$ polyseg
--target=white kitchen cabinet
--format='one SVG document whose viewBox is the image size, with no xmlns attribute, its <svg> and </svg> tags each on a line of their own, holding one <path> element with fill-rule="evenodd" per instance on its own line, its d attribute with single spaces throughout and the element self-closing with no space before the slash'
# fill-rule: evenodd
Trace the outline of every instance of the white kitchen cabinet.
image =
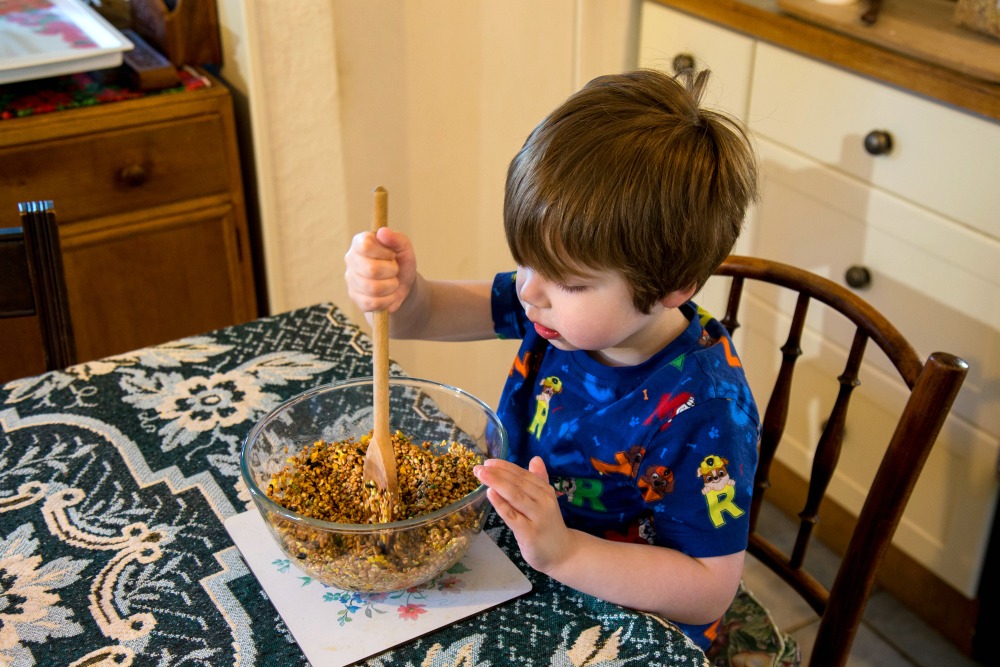
<svg viewBox="0 0 1000 667">
<path fill-rule="evenodd" d="M 938 216 L 766 140 L 759 139 L 765 181 L 761 202 L 751 222 L 753 254 L 802 266 L 831 279 L 840 281 L 853 264 L 869 268 L 872 285 L 861 294 L 894 322 L 923 356 L 938 349 L 955 353 L 970 361 L 970 374 L 924 470 L 895 538 L 895 544 L 971 599 L 975 597 L 996 491 L 997 354 L 1000 338 L 995 320 L 1000 312 L 1000 283 L 969 269 L 961 257 L 993 253 L 992 267 L 1000 267 L 1000 242 L 974 233 Z M 844 450 L 830 493 L 844 508 L 858 512 L 884 450 L 864 450 L 859 441 L 887 442 L 895 416 L 905 400 L 904 387 L 879 369 L 880 354 L 864 366 L 846 430 Z M 849 323 L 822 318 L 814 308 L 797 376 L 797 395 L 779 459 L 794 470 L 807 472 L 822 425 L 817 415 L 827 415 L 838 390 L 833 378 L 841 370 L 846 351 L 828 343 L 834 335 L 849 342 Z M 784 339 L 769 331 L 768 323 L 775 319 L 774 294 L 757 289 L 749 300 L 739 347 L 759 401 L 767 395 L 766 379 L 755 383 L 755 376 L 770 378 L 778 361 L 771 356 Z M 775 361 L 772 368 L 758 367 L 767 358 Z"/>
<path fill-rule="evenodd" d="M 728 109 L 748 121 L 760 151 L 762 195 L 736 252 L 786 261 L 843 283 L 848 267 L 865 266 L 872 281 L 858 292 L 888 316 L 924 356 L 939 349 L 960 355 L 970 363 L 969 376 L 918 484 L 893 543 L 968 598 L 975 598 L 997 496 L 996 465 L 1000 441 L 1000 189 L 995 182 L 1000 169 L 1000 128 L 998 124 L 725 29 L 653 3 L 646 3 L 640 47 L 640 64 L 659 66 L 651 54 L 703 50 L 725 90 L 746 89 L 746 106 L 735 96 Z M 829 379 L 843 367 L 843 353 L 830 342 L 845 325 L 813 311 L 797 376 L 798 403 L 794 404 L 779 461 L 806 477 L 824 413 L 835 398 L 837 386 Z M 885 372 L 878 355 L 863 370 L 847 428 L 844 453 L 830 492 L 840 506 L 858 511 L 883 451 L 865 451 L 859 435 L 880 434 L 871 441 L 886 442 L 904 389 Z M 757 399 L 763 404 L 770 390 L 770 357 L 783 341 L 774 326 L 776 293 L 763 289 L 750 292 L 737 341 Z M 865 137 L 872 131 L 887 132 L 893 148 L 876 156 L 865 151 Z M 732 53 L 736 44 L 749 56 L 725 61 L 715 53 Z M 718 309 L 711 286 L 702 300 Z"/>
<path fill-rule="evenodd" d="M 692 58 L 696 70 L 711 70 L 709 87 L 702 102 L 707 106 L 723 110 L 745 121 L 748 106 L 755 41 L 750 38 L 685 15 L 658 4 L 645 2 L 642 8 L 639 44 L 639 65 L 674 73 L 674 58 L 688 56 Z"/>
<path fill-rule="evenodd" d="M 755 51 L 749 119 L 755 133 L 800 152 L 821 163 L 1000 240 L 1000 189 L 996 185 L 1000 156 L 1000 125 L 765 43 L 760 43 Z M 887 131 L 894 141 L 891 151 L 881 156 L 872 156 L 864 150 L 865 137 L 870 131 Z"/>
</svg>

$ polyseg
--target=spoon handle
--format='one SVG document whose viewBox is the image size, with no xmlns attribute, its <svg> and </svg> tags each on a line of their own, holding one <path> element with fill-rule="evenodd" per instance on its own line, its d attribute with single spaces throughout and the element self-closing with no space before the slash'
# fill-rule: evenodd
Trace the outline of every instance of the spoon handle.
<svg viewBox="0 0 1000 667">
<path fill-rule="evenodd" d="M 373 318 L 373 398 L 374 424 L 373 441 L 377 448 L 381 471 L 373 471 L 373 476 L 383 478 L 374 480 L 381 488 L 393 491 L 397 488 L 395 461 L 389 431 L 389 357 L 388 314 L 385 310 L 375 311 Z M 387 225 L 387 191 L 380 185 L 373 191 L 373 207 L 372 232 Z"/>
</svg>

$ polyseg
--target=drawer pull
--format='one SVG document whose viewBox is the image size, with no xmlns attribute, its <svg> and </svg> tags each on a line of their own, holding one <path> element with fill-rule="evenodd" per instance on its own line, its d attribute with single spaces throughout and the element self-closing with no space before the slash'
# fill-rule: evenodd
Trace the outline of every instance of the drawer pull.
<svg viewBox="0 0 1000 667">
<path fill-rule="evenodd" d="M 873 130 L 866 135 L 864 139 L 864 145 L 865 149 L 869 154 L 877 156 L 880 155 L 885 155 L 891 152 L 892 146 L 892 138 L 889 132 L 882 130 Z"/>
<path fill-rule="evenodd" d="M 847 285 L 855 289 L 860 289 L 869 287 L 871 282 L 871 275 L 868 269 L 863 266 L 855 265 L 848 268 L 845 274 L 845 281 Z"/>
<path fill-rule="evenodd" d="M 144 166 L 136 164 L 124 166 L 119 172 L 118 177 L 121 182 L 133 187 L 143 185 L 148 180 L 148 174 Z"/>
<path fill-rule="evenodd" d="M 673 58 L 672 65 L 675 74 L 680 74 L 685 71 L 695 69 L 695 59 L 693 55 L 686 53 L 679 53 Z"/>
</svg>

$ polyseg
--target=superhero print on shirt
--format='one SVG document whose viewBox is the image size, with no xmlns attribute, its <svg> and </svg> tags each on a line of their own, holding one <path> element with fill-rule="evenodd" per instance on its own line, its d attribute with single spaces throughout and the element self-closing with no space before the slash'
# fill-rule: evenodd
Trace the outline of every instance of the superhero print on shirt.
<svg viewBox="0 0 1000 667">
<path fill-rule="evenodd" d="M 606 512 L 607 508 L 601 498 L 604 488 L 600 480 L 587 478 L 555 477 L 551 483 L 558 497 L 565 497 L 570 504 L 581 508 L 587 508 L 599 512 Z"/>
<path fill-rule="evenodd" d="M 653 466 L 649 466 L 638 481 L 638 486 L 642 494 L 644 501 L 648 503 L 660 500 L 667 494 L 673 492 L 674 488 L 674 473 L 670 468 L 662 465 L 657 465 Z"/>
<path fill-rule="evenodd" d="M 631 543 L 648 544 L 652 545 L 656 544 L 656 532 L 652 516 L 648 515 L 642 515 L 627 525 L 625 531 L 617 530 L 605 530 L 603 534 L 605 539 L 612 541 Z"/>
<path fill-rule="evenodd" d="M 591 457 L 590 461 L 595 470 L 602 474 L 624 474 L 635 478 L 638 474 L 639 466 L 645 453 L 645 448 L 639 445 L 634 445 L 626 451 L 620 451 L 615 453 L 615 462 L 611 463 L 598 460 L 597 458 Z"/>
<path fill-rule="evenodd" d="M 674 492 L 674 473 L 670 468 L 662 465 L 654 465 L 647 468 L 637 483 L 645 502 L 653 502 L 662 499 L 666 494 Z M 615 452 L 615 462 L 611 463 L 598 460 L 591 456 L 590 461 L 595 470 L 602 474 L 622 474 L 634 478 L 638 477 L 640 464 L 645 453 L 645 449 L 639 445 L 634 445 L 626 451 Z"/>
<path fill-rule="evenodd" d="M 727 467 L 729 461 L 723 457 L 716 455 L 709 455 L 703 459 L 697 471 L 704 484 L 702 492 L 706 499 L 709 517 L 713 525 L 718 529 L 726 524 L 725 514 L 729 514 L 733 519 L 741 517 L 745 512 L 735 504 L 735 481 L 730 477 Z"/>
<path fill-rule="evenodd" d="M 549 376 L 540 381 L 542 389 L 540 393 L 536 396 L 537 403 L 534 417 L 528 428 L 528 432 L 535 436 L 536 439 L 541 439 L 542 431 L 548 418 L 550 403 L 553 396 L 562 392 L 562 381 L 557 376 Z"/>
<path fill-rule="evenodd" d="M 663 422 L 660 427 L 660 432 L 669 427 L 673 419 L 680 413 L 694 406 L 695 404 L 694 396 L 687 392 L 682 392 L 678 394 L 666 394 L 662 395 L 655 409 L 643 423 L 648 426 L 653 423 L 654 419 L 658 419 Z"/>
</svg>

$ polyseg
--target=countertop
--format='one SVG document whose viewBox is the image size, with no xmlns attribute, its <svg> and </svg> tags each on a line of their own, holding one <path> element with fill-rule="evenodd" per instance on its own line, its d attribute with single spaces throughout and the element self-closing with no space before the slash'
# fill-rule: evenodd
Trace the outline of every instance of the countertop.
<svg viewBox="0 0 1000 667">
<path fill-rule="evenodd" d="M 1000 83 L 972 76 L 949 67 L 883 47 L 865 40 L 798 18 L 780 10 L 776 0 L 655 0 L 661 4 L 707 20 L 742 33 L 900 88 L 1000 122 Z"/>
</svg>

